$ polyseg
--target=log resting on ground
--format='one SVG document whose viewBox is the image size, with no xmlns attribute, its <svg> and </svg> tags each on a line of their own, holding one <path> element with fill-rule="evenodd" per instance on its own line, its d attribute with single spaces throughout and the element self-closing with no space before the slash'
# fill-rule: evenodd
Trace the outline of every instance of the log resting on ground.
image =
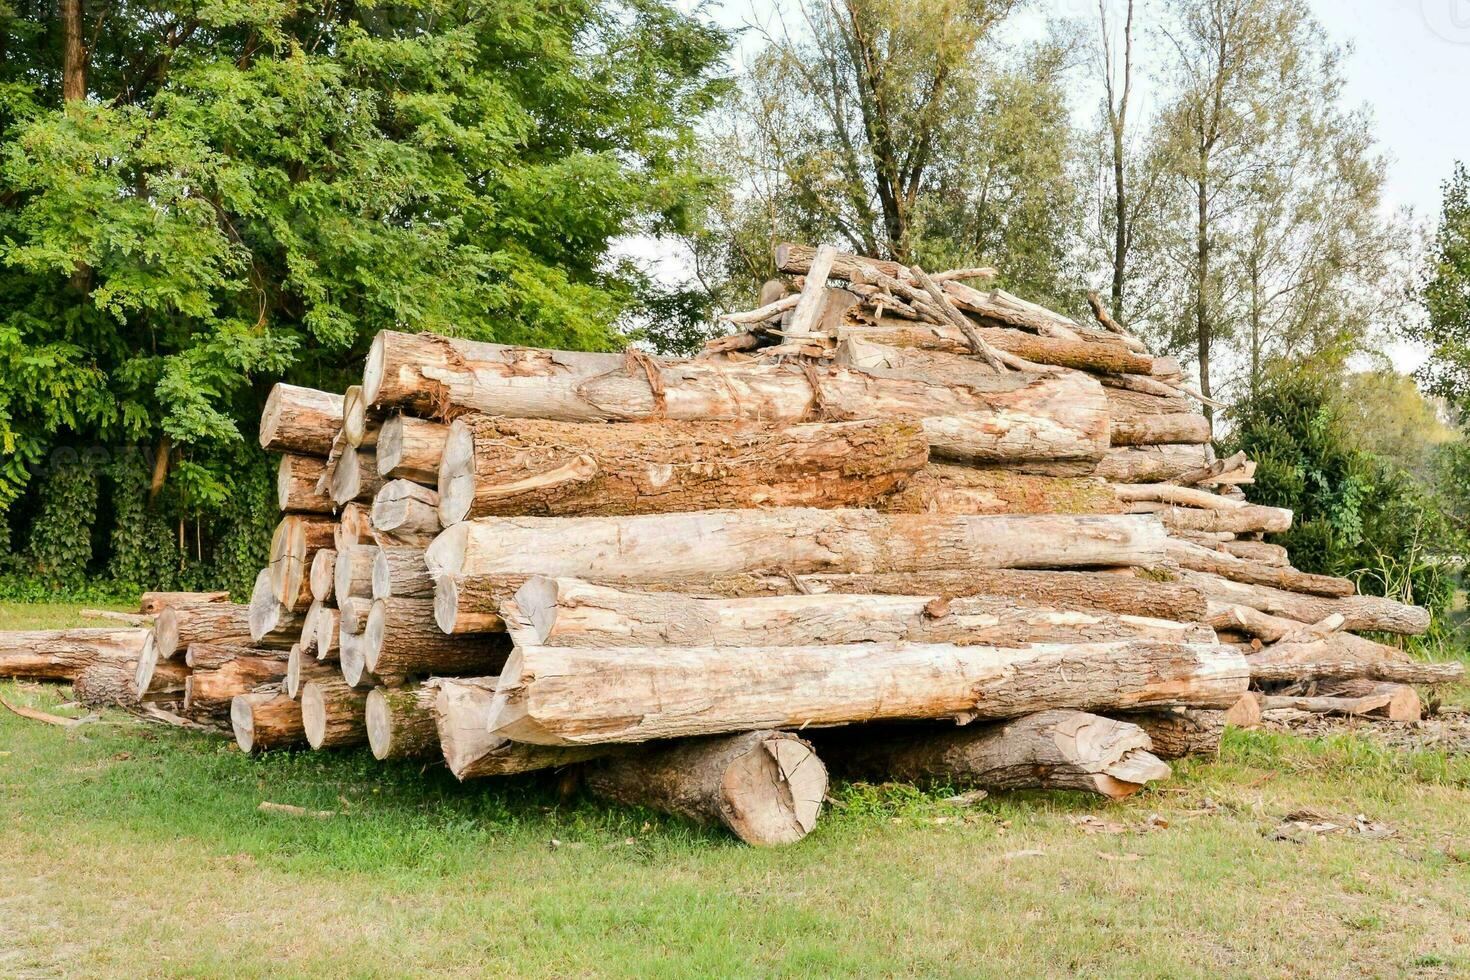
<svg viewBox="0 0 1470 980">
<path fill-rule="evenodd" d="M 433 709 L 440 744 L 449 770 L 460 780 L 510 774 L 562 766 L 605 755 L 616 750 L 611 746 L 543 746 L 516 742 L 489 732 L 487 724 L 497 682 L 495 677 L 440 679 L 435 681 L 438 690 Z"/>
<path fill-rule="evenodd" d="M 339 678 L 311 680 L 304 685 L 299 699 L 303 726 L 308 744 L 315 750 L 352 746 L 366 742 L 365 707 L 368 692 L 355 689 Z"/>
<path fill-rule="evenodd" d="M 432 707 L 439 692 L 434 684 L 402 688 L 377 687 L 368 693 L 365 708 L 365 723 L 370 749 L 377 760 L 421 758 L 440 754 L 441 750 Z"/>
<path fill-rule="evenodd" d="M 0 677 L 25 680 L 73 681 L 82 670 L 97 664 L 115 664 L 133 671 L 151 631 L 141 627 L 103 627 L 33 631 L 0 631 Z"/>
<path fill-rule="evenodd" d="M 238 695 L 231 700 L 230 719 L 236 743 L 241 750 L 248 753 L 288 747 L 305 743 L 305 733 L 299 703 L 289 697 L 277 687 L 267 687 L 260 690 Z"/>
<path fill-rule="evenodd" d="M 1224 728 L 1227 722 L 1227 711 L 1189 708 L 1173 708 L 1159 711 L 1129 713 L 1118 718 L 1138 726 L 1146 732 L 1152 744 L 1152 753 L 1162 759 L 1170 760 L 1192 756 L 1217 756 Z"/>
</svg>

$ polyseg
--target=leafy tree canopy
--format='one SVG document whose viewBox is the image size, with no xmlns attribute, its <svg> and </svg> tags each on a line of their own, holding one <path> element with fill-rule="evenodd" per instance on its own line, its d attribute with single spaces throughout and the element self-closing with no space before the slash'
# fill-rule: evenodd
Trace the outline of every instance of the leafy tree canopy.
<svg viewBox="0 0 1470 980">
<path fill-rule="evenodd" d="M 1463 164 L 1457 164 L 1451 178 L 1445 184 L 1440 218 L 1420 284 L 1419 295 L 1427 315 L 1423 322 L 1411 327 L 1410 334 L 1430 347 L 1431 357 L 1419 374 L 1431 391 L 1451 401 L 1463 412 L 1470 404 L 1470 173 Z"/>
</svg>

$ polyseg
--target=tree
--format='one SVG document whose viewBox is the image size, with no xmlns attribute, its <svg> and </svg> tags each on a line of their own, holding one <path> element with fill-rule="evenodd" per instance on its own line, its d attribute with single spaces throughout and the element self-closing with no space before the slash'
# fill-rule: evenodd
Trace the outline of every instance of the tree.
<svg viewBox="0 0 1470 980">
<path fill-rule="evenodd" d="M 197 521 L 228 512 L 251 479 L 253 423 L 270 382 L 279 378 L 342 387 L 377 329 L 423 329 L 505 341 L 610 350 L 627 342 L 621 328 L 667 298 L 638 267 L 610 252 L 623 235 L 691 232 L 716 182 L 698 167 L 693 126 L 727 91 L 719 77 L 727 36 L 665 0 L 513 0 L 477 5 L 417 0 L 387 6 L 279 4 L 261 0 L 202 6 L 169 0 L 64 1 L 60 30 L 46 5 L 26 1 L 0 14 L 0 300 L 0 508 L 12 506 L 52 447 L 60 443 L 145 444 L 169 460 L 160 506 Z M 20 503 L 21 524 L 36 504 Z"/>
<path fill-rule="evenodd" d="M 1470 174 L 1463 163 L 1457 163 L 1450 179 L 1444 184 L 1441 214 L 1418 285 L 1417 294 L 1425 313 L 1424 319 L 1410 325 L 1409 335 L 1429 347 L 1430 356 L 1419 375 L 1431 391 L 1447 399 L 1463 414 L 1470 406 Z"/>
</svg>

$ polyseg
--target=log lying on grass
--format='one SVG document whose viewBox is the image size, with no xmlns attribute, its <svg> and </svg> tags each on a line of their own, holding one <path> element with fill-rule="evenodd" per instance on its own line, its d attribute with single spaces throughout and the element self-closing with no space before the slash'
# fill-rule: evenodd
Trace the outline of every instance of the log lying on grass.
<svg viewBox="0 0 1470 980">
<path fill-rule="evenodd" d="M 171 659 L 191 644 L 201 642 L 214 642 L 248 646 L 251 642 L 248 604 L 206 602 L 168 606 L 159 613 L 155 625 L 155 640 L 158 656 L 162 659 Z M 272 645 L 282 645 L 283 641 L 273 640 Z"/>
<path fill-rule="evenodd" d="M 755 845 L 787 844 L 801 839 L 814 828 L 825 796 L 828 781 L 826 769 L 809 743 L 792 733 L 764 730 L 653 747 L 587 764 L 583 772 L 584 786 L 593 794 L 622 804 L 651 807 L 705 824 L 722 824 L 744 843 Z"/>
<path fill-rule="evenodd" d="M 432 707 L 438 695 L 437 686 L 431 684 L 404 688 L 375 688 L 368 693 L 365 705 L 365 723 L 369 745 L 375 758 L 380 760 L 422 758 L 440 753 L 440 744 Z"/>
<path fill-rule="evenodd" d="M 262 448 L 272 452 L 286 452 L 327 458 L 342 424 L 343 396 L 278 382 L 270 392 L 262 413 L 259 430 L 259 441 Z"/>
<path fill-rule="evenodd" d="M 438 692 L 433 707 L 436 728 L 447 767 L 459 780 L 509 774 L 557 767 L 605 755 L 616 750 L 611 746 L 544 746 L 515 742 L 488 731 L 487 722 L 497 683 L 496 677 L 437 679 Z"/>
<path fill-rule="evenodd" d="M 944 598 L 938 595 L 797 595 L 749 598 L 698 598 L 678 593 L 630 591 L 595 585 L 577 579 L 530 578 L 515 595 L 516 620 L 511 633 L 518 643 L 562 647 L 675 646 L 795 646 L 873 642 L 953 643 L 962 645 L 1043 642 L 1088 642 L 1138 637 L 1185 642 L 1214 642 L 1214 633 L 1209 627 L 1133 616 L 1055 610 L 1000 596 Z"/>
<path fill-rule="evenodd" d="M 81 670 L 73 681 L 73 697 L 80 703 L 90 706 L 120 705 L 131 706 L 139 704 L 177 701 L 182 699 L 188 670 L 182 663 L 156 664 L 149 674 L 149 686 L 139 688 L 137 681 L 137 674 L 132 665 L 126 662 L 95 663 Z"/>
<path fill-rule="evenodd" d="M 938 644 L 869 644 L 842 646 L 738 648 L 558 648 L 517 645 L 501 677 L 489 730 L 518 741 L 549 745 L 630 742 L 773 727 L 837 724 L 881 720 L 1010 718 L 1052 708 L 1113 711 L 1163 706 L 1229 707 L 1246 691 L 1250 671 L 1239 652 L 1222 645 L 1128 640 L 1093 644 L 1039 644 L 1019 649 Z"/>
<path fill-rule="evenodd" d="M 792 574 L 823 572 L 896 572 L 955 569 L 1152 565 L 1161 561 L 1165 544 L 1163 529 L 1153 518 L 1125 516 L 1001 516 L 880 514 L 862 510 L 782 509 L 743 511 L 717 511 L 625 517 L 553 518 L 482 518 L 445 529 L 425 552 L 430 573 L 475 577 L 516 573 L 578 576 L 593 579 L 651 581 L 737 574 L 779 568 Z"/>
<path fill-rule="evenodd" d="M 470 415 L 453 421 L 438 474 L 440 520 L 447 526 L 469 518 L 496 515 L 591 516 L 777 506 L 867 506 L 882 498 L 927 461 L 928 445 L 916 420 L 905 419 L 793 425 L 777 428 L 735 423 L 668 422 L 604 425 Z"/>
<path fill-rule="evenodd" d="M 371 512 L 371 522 L 375 537 L 401 545 L 426 546 L 441 529 L 440 506 L 441 497 L 437 491 L 408 480 L 396 479 L 383 484 L 375 497 Z"/>
<path fill-rule="evenodd" d="M 1209 573 L 1182 571 L 1179 578 L 1187 584 L 1195 585 L 1211 599 L 1225 606 L 1243 606 L 1306 624 L 1316 623 L 1336 614 L 1343 617 L 1342 628 L 1349 630 L 1378 631 L 1410 635 L 1422 633 L 1429 628 L 1430 616 L 1426 609 L 1375 596 L 1322 597 L 1290 592 L 1261 585 L 1235 582 Z"/>
<path fill-rule="evenodd" d="M 230 594 L 224 591 L 202 592 L 155 592 L 143 592 L 140 602 L 140 613 L 155 615 L 168 606 L 176 604 L 193 604 L 203 602 L 229 602 Z"/>
<path fill-rule="evenodd" d="M 997 790 L 1032 789 L 1083 790 L 1118 800 L 1134 794 L 1149 782 L 1168 778 L 1171 769 L 1153 753 L 1149 736 L 1139 725 L 1074 710 L 1046 710 L 997 725 L 976 725 L 955 730 L 896 735 L 861 729 L 836 734 L 819 742 L 821 750 L 838 772 L 871 779 L 972 785 Z"/>
<path fill-rule="evenodd" d="M 299 703 L 289 697 L 277 687 L 269 686 L 259 690 L 234 696 L 231 702 L 230 719 L 236 743 L 241 750 L 248 753 L 288 747 L 305 743 L 305 732 Z"/>
<path fill-rule="evenodd" d="M 1130 713 L 1119 718 L 1140 727 L 1146 732 L 1152 744 L 1152 753 L 1162 759 L 1169 760 L 1193 756 L 1217 756 L 1227 718 L 1227 711 L 1175 707 L 1167 710 Z"/>
<path fill-rule="evenodd" d="M 74 681 L 82 670 L 95 665 L 118 665 L 133 671 L 151 631 L 144 628 L 123 627 L 119 628 L 104 627 L 34 631 L 0 631 L 0 677 L 27 680 Z"/>
<path fill-rule="evenodd" d="M 1392 684 L 1374 685 L 1370 688 L 1357 688 L 1361 693 L 1301 696 L 1287 695 L 1263 695 L 1260 699 L 1263 712 L 1287 710 L 1311 713 L 1353 716 L 1378 715 L 1393 721 L 1410 722 L 1421 720 L 1422 708 L 1418 696 L 1410 686 Z"/>
<path fill-rule="evenodd" d="M 804 364 L 724 364 L 707 361 L 657 362 L 647 357 L 540 350 L 384 331 L 375 338 L 364 373 L 364 392 L 378 402 L 410 406 L 423 415 L 455 405 L 494 415 L 578 422 L 635 422 L 657 417 L 678 421 L 750 420 L 779 425 L 821 418 L 845 420 L 918 416 L 933 450 L 961 459 L 1098 459 L 1108 446 L 1108 412 L 1100 384 L 1082 373 L 1040 376 L 1012 372 L 989 379 L 985 387 L 882 377 L 869 372 Z"/>
<path fill-rule="evenodd" d="M 400 414 L 392 414 L 383 422 L 376 445 L 376 463 L 379 475 L 386 480 L 404 479 L 423 484 L 434 485 L 438 479 L 440 465 L 450 433 L 449 425 Z"/>
<path fill-rule="evenodd" d="M 951 597 L 986 595 L 1008 597 L 1061 610 L 1106 612 L 1180 622 L 1198 622 L 1205 618 L 1207 606 L 1204 594 L 1195 587 L 1116 574 L 1092 572 L 977 569 L 903 573 L 783 575 L 755 573 L 717 578 L 701 576 L 640 583 L 604 579 L 610 586 L 638 591 L 677 591 L 701 597 L 750 597 L 801 594 L 920 594 Z M 469 579 L 446 575 L 435 579 L 435 620 L 445 633 L 501 632 L 506 628 L 499 609 L 532 576 L 515 574 Z"/>
<path fill-rule="evenodd" d="M 251 652 L 238 652 L 227 656 L 223 651 L 235 648 L 220 648 L 197 643 L 186 658 L 189 663 L 194 649 L 205 651 L 202 657 L 192 657 L 191 672 L 185 683 L 183 709 L 185 714 L 197 718 L 223 718 L 227 716 L 235 695 L 247 693 L 264 684 L 280 682 L 286 675 L 287 661 L 273 657 L 254 656 Z"/>
<path fill-rule="evenodd" d="M 325 461 L 318 457 L 295 454 L 286 454 L 281 457 L 277 474 L 277 494 L 278 508 L 283 512 L 330 514 L 334 512 L 334 504 L 328 495 L 318 492 L 317 488 L 325 471 Z"/>
<path fill-rule="evenodd" d="M 365 709 L 367 692 L 355 689 L 340 679 L 320 679 L 306 682 L 299 699 L 302 722 L 308 744 L 315 750 L 344 747 L 360 744 L 366 741 Z"/>
</svg>

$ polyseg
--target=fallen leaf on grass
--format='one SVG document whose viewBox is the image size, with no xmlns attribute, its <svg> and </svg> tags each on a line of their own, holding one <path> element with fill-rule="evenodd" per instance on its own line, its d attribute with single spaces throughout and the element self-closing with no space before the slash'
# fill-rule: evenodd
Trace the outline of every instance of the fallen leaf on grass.
<svg viewBox="0 0 1470 980">
<path fill-rule="evenodd" d="M 974 805 L 988 797 L 988 792 L 982 789 L 978 789 L 945 798 L 941 802 L 949 805 L 966 807 Z"/>
<path fill-rule="evenodd" d="M 1396 830 L 1389 825 L 1372 821 L 1363 814 L 1343 818 L 1306 809 L 1291 812 L 1285 815 L 1274 829 L 1268 833 L 1268 839 L 1300 842 L 1310 837 L 1337 834 L 1346 834 L 1367 839 L 1384 839 L 1396 835 Z"/>
<path fill-rule="evenodd" d="M 1068 820 L 1086 834 L 1119 834 L 1126 833 L 1129 829 L 1126 825 L 1113 821 L 1108 821 L 1093 815 L 1081 815 L 1079 816 L 1069 816 Z"/>
<path fill-rule="evenodd" d="M 263 801 L 257 807 L 258 812 L 279 813 L 294 816 L 312 817 L 319 819 L 326 819 L 336 816 L 336 811 L 312 810 L 294 805 Z"/>
</svg>

